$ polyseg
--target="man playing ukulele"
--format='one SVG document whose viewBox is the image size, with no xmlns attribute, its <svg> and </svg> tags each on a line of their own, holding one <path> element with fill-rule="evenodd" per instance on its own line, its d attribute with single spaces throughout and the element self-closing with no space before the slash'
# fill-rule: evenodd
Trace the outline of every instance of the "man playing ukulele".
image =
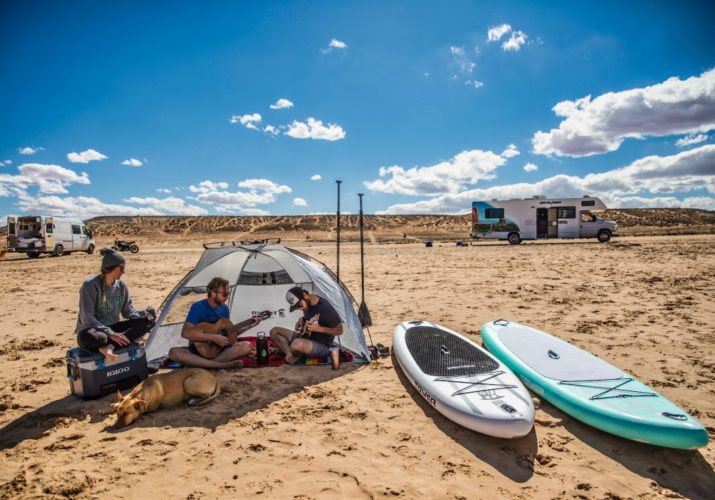
<svg viewBox="0 0 715 500">
<path fill-rule="evenodd" d="M 226 304 L 230 294 L 227 280 L 219 277 L 214 277 L 207 286 L 207 298 L 192 304 L 183 327 L 181 335 L 190 341 L 189 347 L 177 347 L 170 349 L 168 356 L 172 360 L 180 362 L 184 366 L 220 369 L 240 368 L 242 364 L 240 358 L 249 354 L 252 349 L 252 343 L 241 340 L 230 345 L 227 337 L 219 333 L 210 333 L 196 327 L 201 323 L 215 323 L 224 318 L 229 319 L 229 310 Z M 212 358 L 203 357 L 197 348 L 195 343 L 213 343 L 221 348 L 220 352 Z M 238 335 L 261 323 L 260 317 L 252 317 L 248 326 L 238 329 Z"/>
</svg>

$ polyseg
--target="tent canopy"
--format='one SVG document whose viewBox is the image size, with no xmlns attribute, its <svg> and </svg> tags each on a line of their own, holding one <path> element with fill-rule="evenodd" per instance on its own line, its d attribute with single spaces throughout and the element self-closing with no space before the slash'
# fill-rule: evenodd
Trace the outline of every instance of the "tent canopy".
<svg viewBox="0 0 715 500">
<path fill-rule="evenodd" d="M 343 334 L 336 337 L 336 342 L 354 354 L 356 361 L 368 362 L 370 358 L 360 322 L 354 308 L 354 301 L 348 291 L 325 265 L 301 253 L 277 243 L 256 242 L 248 244 L 237 244 L 233 242 L 222 246 L 205 246 L 205 250 L 194 269 L 178 284 L 164 302 L 157 322 L 148 339 L 146 348 L 148 361 L 164 357 L 172 347 L 188 345 L 187 341 L 181 337 L 181 329 L 190 304 L 206 297 L 206 286 L 215 276 L 227 279 L 231 288 L 228 304 L 231 322 L 238 323 L 261 311 L 271 311 L 271 316 L 242 336 L 254 336 L 263 330 L 267 335 L 273 326 L 292 328 L 302 315 L 300 310 L 290 313 L 285 297 L 286 292 L 293 286 L 299 286 L 329 302 L 339 314 L 343 324 Z"/>
</svg>

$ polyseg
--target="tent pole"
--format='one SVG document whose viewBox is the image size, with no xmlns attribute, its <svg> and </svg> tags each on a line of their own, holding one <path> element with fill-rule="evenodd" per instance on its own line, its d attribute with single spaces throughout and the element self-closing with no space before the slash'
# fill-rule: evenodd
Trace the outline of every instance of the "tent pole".
<svg viewBox="0 0 715 500">
<path fill-rule="evenodd" d="M 336 276 L 339 284 L 340 282 L 340 186 L 342 182 L 341 180 L 336 180 L 337 188 L 337 223 L 336 227 L 337 239 L 337 244 L 336 267 Z"/>
<path fill-rule="evenodd" d="M 359 216 L 360 238 L 361 273 L 361 303 L 359 309 L 359 318 L 362 326 L 365 327 L 372 325 L 370 313 L 364 299 L 365 295 L 364 286 L 364 253 L 363 220 L 363 193 L 358 193 L 359 199 Z"/>
</svg>

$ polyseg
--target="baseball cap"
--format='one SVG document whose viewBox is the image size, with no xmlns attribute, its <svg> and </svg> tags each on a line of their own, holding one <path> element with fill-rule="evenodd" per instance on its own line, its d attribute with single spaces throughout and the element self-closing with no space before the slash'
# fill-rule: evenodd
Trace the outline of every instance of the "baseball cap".
<svg viewBox="0 0 715 500">
<path fill-rule="evenodd" d="M 297 286 L 288 290 L 285 297 L 287 302 L 290 304 L 290 313 L 298 309 L 300 300 L 303 298 L 303 293 L 306 291 L 302 288 Z"/>
</svg>

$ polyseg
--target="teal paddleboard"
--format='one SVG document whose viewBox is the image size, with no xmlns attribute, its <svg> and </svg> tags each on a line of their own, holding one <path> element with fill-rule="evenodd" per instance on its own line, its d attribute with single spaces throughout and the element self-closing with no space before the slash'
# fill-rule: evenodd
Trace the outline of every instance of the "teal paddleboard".
<svg viewBox="0 0 715 500">
<path fill-rule="evenodd" d="M 671 448 L 692 449 L 706 446 L 708 442 L 707 430 L 698 421 L 666 398 L 628 374 L 599 358 L 573 345 L 534 328 L 504 320 L 498 320 L 483 325 L 480 333 L 487 349 L 513 371 L 530 390 L 573 417 L 598 429 L 632 440 Z"/>
</svg>

